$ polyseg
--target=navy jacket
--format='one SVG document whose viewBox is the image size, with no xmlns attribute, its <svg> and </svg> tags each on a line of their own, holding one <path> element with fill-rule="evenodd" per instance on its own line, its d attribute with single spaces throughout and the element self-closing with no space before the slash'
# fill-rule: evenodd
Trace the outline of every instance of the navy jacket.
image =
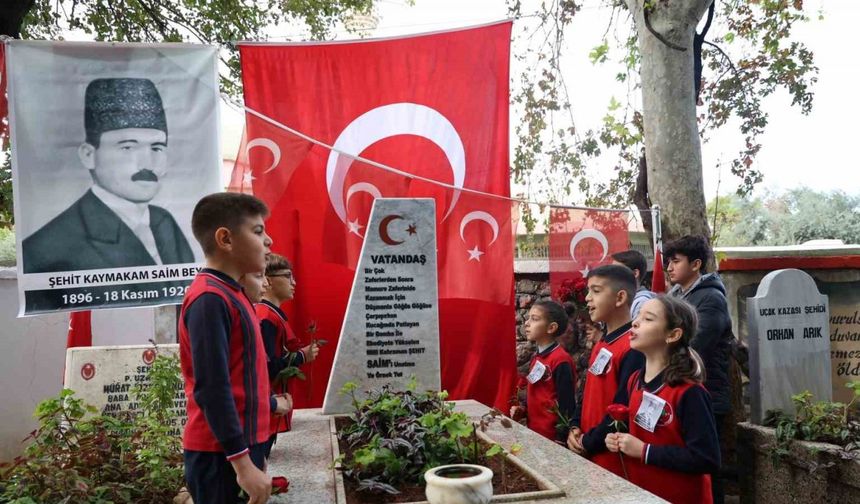
<svg viewBox="0 0 860 504">
<path fill-rule="evenodd" d="M 710 392 L 714 413 L 720 415 L 728 413 L 731 409 L 731 399 L 729 371 L 732 345 L 734 338 L 725 292 L 725 287 L 717 273 L 710 273 L 702 276 L 685 294 L 677 287 L 670 291 L 672 295 L 682 297 L 696 308 L 699 321 L 696 335 L 690 345 L 697 351 L 704 361 L 706 374 L 705 388 Z"/>
</svg>

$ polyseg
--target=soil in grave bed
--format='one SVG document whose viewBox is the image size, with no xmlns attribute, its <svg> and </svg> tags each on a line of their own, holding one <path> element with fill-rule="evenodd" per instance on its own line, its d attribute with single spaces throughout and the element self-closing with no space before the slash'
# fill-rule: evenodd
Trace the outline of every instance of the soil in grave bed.
<svg viewBox="0 0 860 504">
<path fill-rule="evenodd" d="M 493 489 L 494 495 L 499 495 L 540 491 L 541 489 L 536 480 L 509 461 L 504 464 L 504 473 L 506 484 L 503 488 L 502 464 L 498 457 L 493 457 L 489 462 L 488 466 L 493 472 Z M 343 478 L 347 504 L 381 504 L 426 501 L 424 485 L 403 486 L 397 489 L 402 493 L 394 495 L 357 490 L 357 483 L 348 479 Z M 340 454 L 351 455 L 353 451 L 345 441 L 338 439 Z M 338 432 L 352 421 L 346 417 L 335 418 L 335 424 Z M 490 446 L 480 439 L 481 450 L 486 451 Z"/>
</svg>

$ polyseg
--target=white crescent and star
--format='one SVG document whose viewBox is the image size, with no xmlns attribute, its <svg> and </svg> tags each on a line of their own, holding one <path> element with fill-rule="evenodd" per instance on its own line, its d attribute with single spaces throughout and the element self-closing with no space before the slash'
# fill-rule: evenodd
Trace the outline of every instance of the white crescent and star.
<svg viewBox="0 0 860 504">
<path fill-rule="evenodd" d="M 414 103 L 395 103 L 375 108 L 361 115 L 348 124 L 338 136 L 329 155 L 326 170 L 326 182 L 331 204 L 335 212 L 342 222 L 347 223 L 346 205 L 348 198 L 343 198 L 343 190 L 347 174 L 354 160 L 353 156 L 357 156 L 371 145 L 381 140 L 398 135 L 414 135 L 428 139 L 440 147 L 448 159 L 453 175 L 453 185 L 458 188 L 462 188 L 465 180 L 465 149 L 459 135 L 451 122 L 437 111 L 429 107 Z M 455 191 L 450 204 L 443 218 L 447 218 L 456 204 L 459 197 L 459 191 Z"/>
<path fill-rule="evenodd" d="M 608 241 L 605 235 L 597 229 L 590 228 L 586 229 L 582 229 L 573 236 L 570 242 L 569 248 L 571 257 L 574 262 L 578 262 L 575 253 L 576 246 L 582 241 L 586 239 L 593 239 L 599 242 L 602 248 L 602 253 L 601 257 L 597 262 L 602 262 L 607 256 L 609 249 Z M 587 263 L 584 268 L 580 271 L 585 278 L 590 271 Z"/>
<path fill-rule="evenodd" d="M 348 207 L 349 201 L 353 194 L 360 192 L 363 192 L 371 195 L 374 199 L 383 197 L 380 191 L 374 184 L 365 182 L 359 182 L 349 187 L 345 199 L 345 207 Z M 359 219 L 357 218 L 353 221 L 347 222 L 349 232 L 353 233 L 360 237 L 364 236 L 359 232 L 364 226 L 359 223 Z"/>
<path fill-rule="evenodd" d="M 464 230 L 470 222 L 477 220 L 485 222 L 490 226 L 493 232 L 493 237 L 488 246 L 495 242 L 498 237 L 499 231 L 499 226 L 497 220 L 490 214 L 484 211 L 471 211 L 462 218 L 459 231 L 461 239 L 465 244 Z M 486 253 L 479 249 L 476 244 L 472 250 L 468 250 L 469 256 L 469 261 L 473 260 L 480 261 L 480 256 Z"/>
<path fill-rule="evenodd" d="M 261 137 L 250 140 L 247 144 L 245 150 L 247 155 L 253 147 L 262 147 L 270 151 L 273 157 L 272 163 L 270 165 L 262 174 L 266 174 L 275 169 L 280 162 L 281 158 L 281 150 L 277 143 L 269 138 Z"/>
</svg>

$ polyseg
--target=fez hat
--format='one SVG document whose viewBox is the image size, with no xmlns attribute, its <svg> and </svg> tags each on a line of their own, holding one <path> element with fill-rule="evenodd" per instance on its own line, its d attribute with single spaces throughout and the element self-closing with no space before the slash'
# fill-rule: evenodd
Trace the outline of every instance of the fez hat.
<svg viewBox="0 0 860 504">
<path fill-rule="evenodd" d="M 85 94 L 85 121 L 86 142 L 97 147 L 102 132 L 128 128 L 144 128 L 161 130 L 167 134 L 167 123 L 161 98 L 153 82 L 144 78 L 99 78 L 88 83 Z"/>
</svg>

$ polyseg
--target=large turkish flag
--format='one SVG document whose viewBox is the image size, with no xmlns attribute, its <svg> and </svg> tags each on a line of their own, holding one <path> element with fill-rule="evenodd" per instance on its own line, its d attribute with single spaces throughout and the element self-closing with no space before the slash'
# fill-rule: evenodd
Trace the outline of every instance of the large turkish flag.
<svg viewBox="0 0 860 504">
<path fill-rule="evenodd" d="M 377 197 L 435 197 L 437 213 L 442 382 L 452 398 L 473 398 L 505 409 L 515 383 L 515 316 L 513 304 L 513 237 L 510 201 L 457 190 L 467 188 L 508 197 L 509 193 L 508 126 L 510 21 L 480 27 L 404 38 L 305 44 L 241 44 L 240 48 L 246 106 L 271 120 L 248 114 L 245 143 L 231 184 L 236 191 L 251 188 L 273 209 L 267 227 L 274 240 L 273 249 L 293 260 L 297 282 L 296 300 L 285 306 L 299 337 L 311 338 L 304 328 L 315 324 L 315 337 L 329 340 L 308 374 L 307 394 L 295 398 L 299 407 L 321 405 L 373 199 Z M 272 121 L 284 125 L 333 147 L 334 151 L 277 127 Z M 394 171 L 352 158 L 357 155 L 400 171 Z"/>
</svg>

